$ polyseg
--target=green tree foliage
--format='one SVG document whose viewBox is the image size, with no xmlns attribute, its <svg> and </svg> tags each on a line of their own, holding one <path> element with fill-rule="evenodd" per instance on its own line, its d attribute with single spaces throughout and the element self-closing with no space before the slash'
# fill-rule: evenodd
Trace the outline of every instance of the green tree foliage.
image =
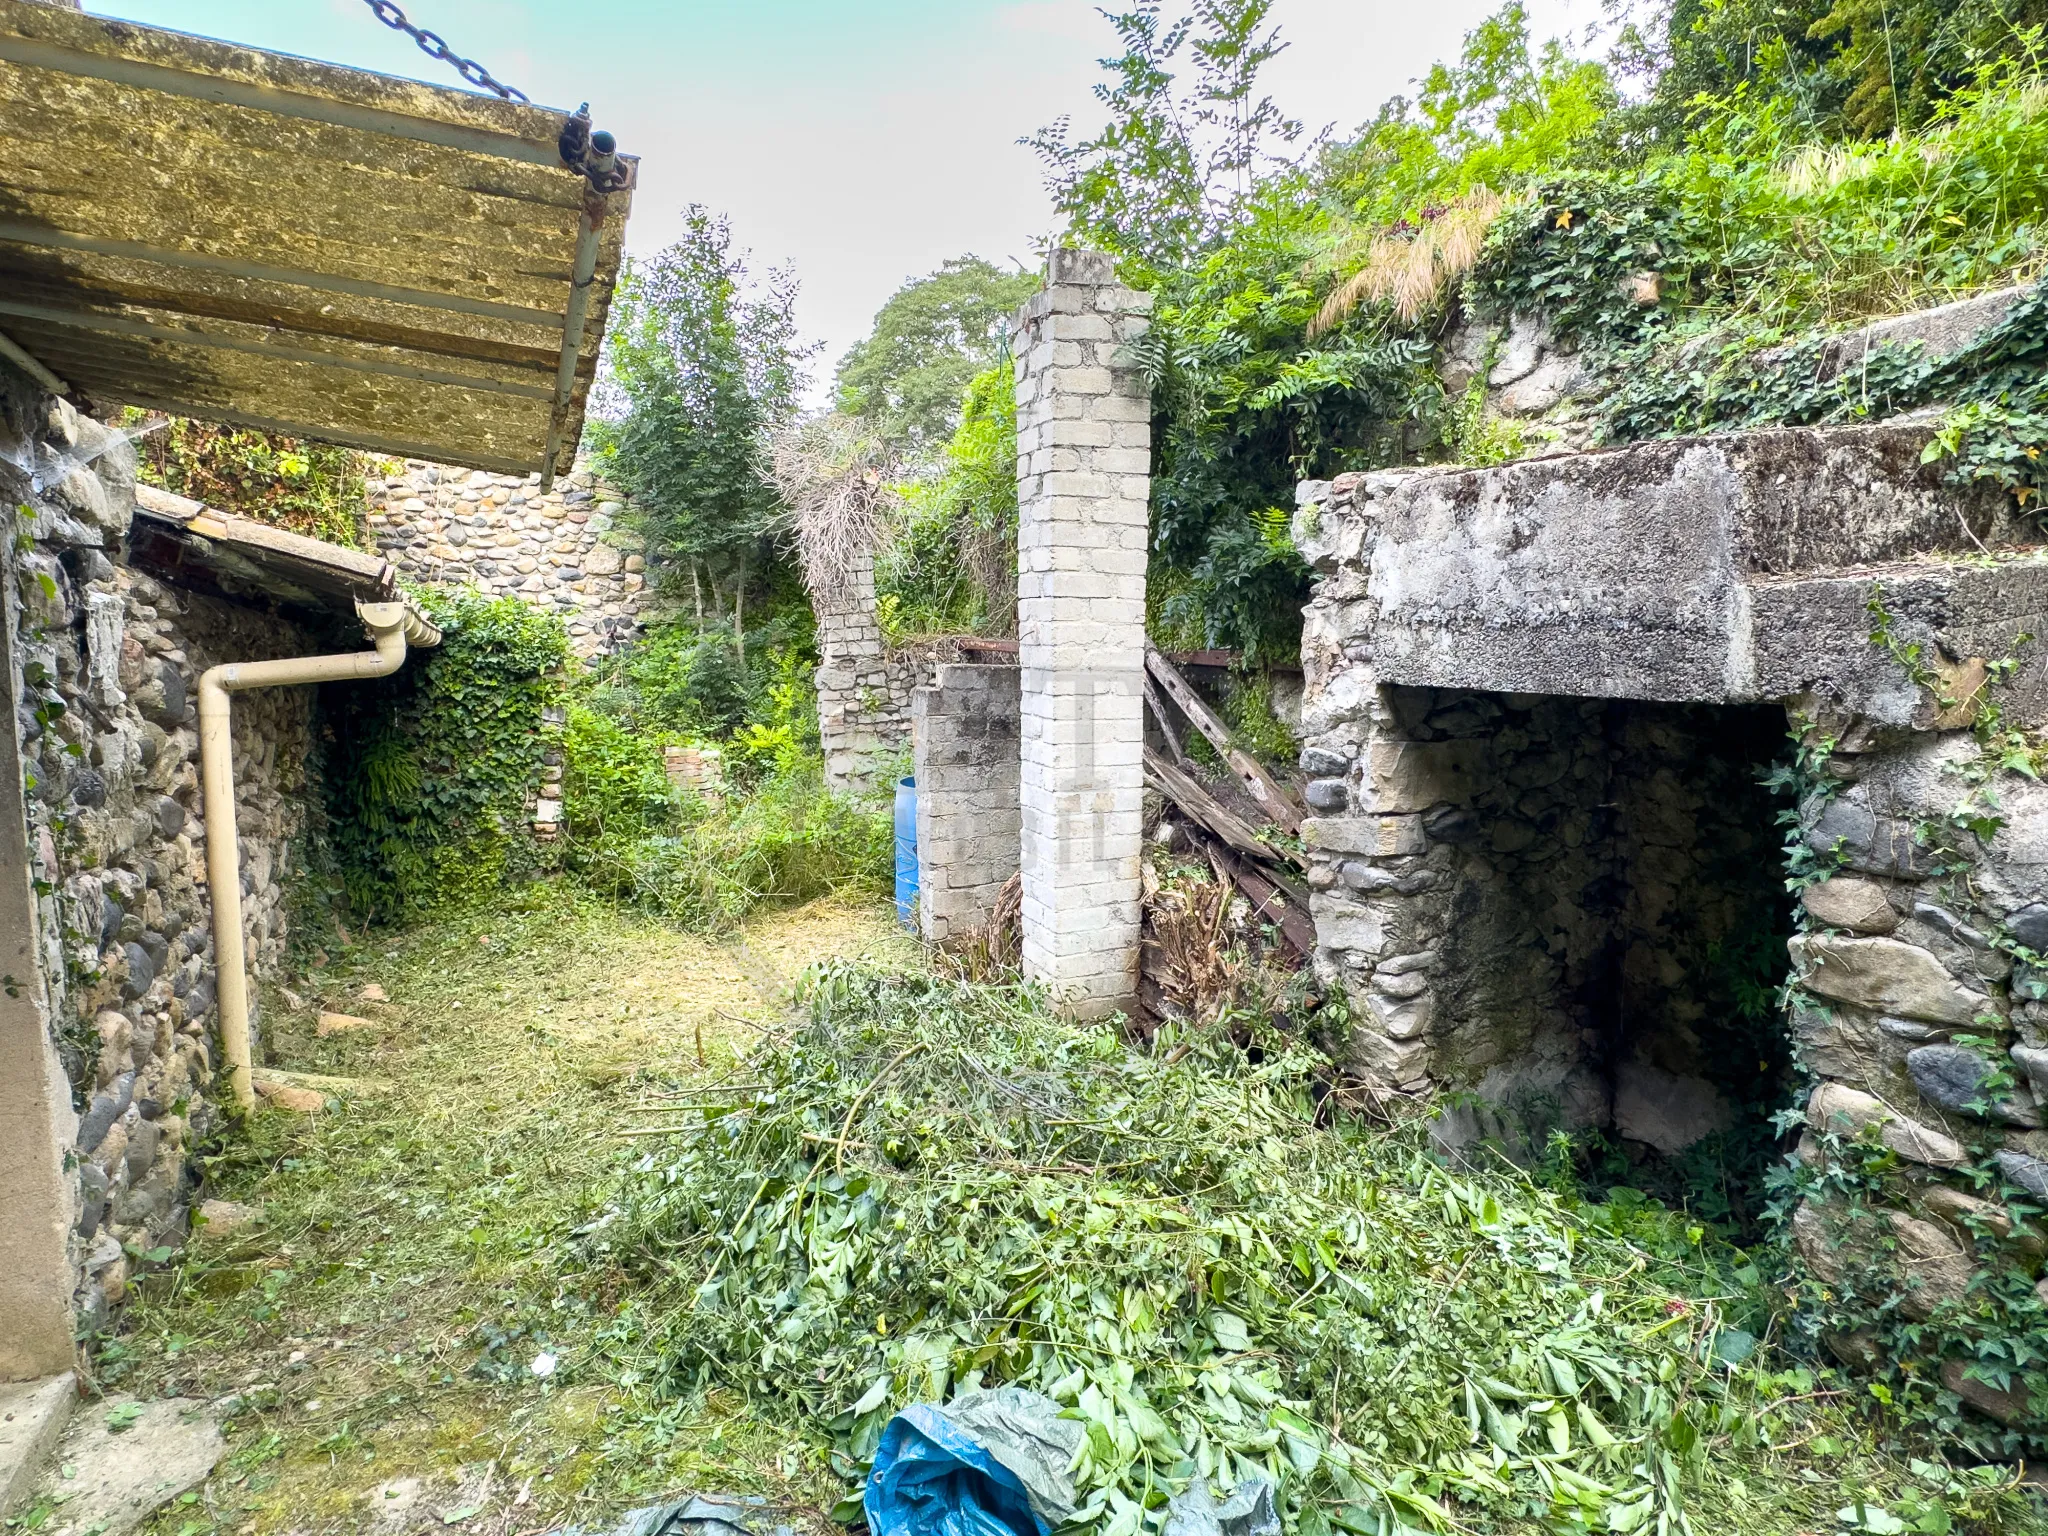
<svg viewBox="0 0 2048 1536">
<path fill-rule="evenodd" d="M 1414 101 L 1395 96 L 1351 139 L 1325 147 L 1318 170 L 1318 191 L 1350 217 L 1371 227 L 1417 218 L 1427 209 L 1483 186 L 1501 190 L 1569 163 L 1576 153 L 1598 155 L 1608 147 L 1600 132 L 1620 100 L 1607 68 L 1596 62 L 1574 59 L 1555 41 L 1532 51 L 1525 6 L 1512 2 L 1469 34 L 1460 60 L 1433 66 Z"/>
<path fill-rule="evenodd" d="M 1195 257 L 1232 227 L 1263 174 L 1285 165 L 1283 150 L 1299 138 L 1303 126 L 1257 90 L 1260 71 L 1286 46 L 1267 21 L 1273 0 L 1196 0 L 1183 14 L 1169 15 L 1160 0 L 1144 0 L 1127 11 L 1105 14 L 1125 51 L 1104 63 L 1111 79 L 1095 86 L 1095 96 L 1108 110 L 1108 122 L 1095 136 L 1075 142 L 1064 116 L 1022 141 L 1038 153 L 1056 206 L 1076 243 L 1116 252 L 1133 268 L 1158 273 Z"/>
<path fill-rule="evenodd" d="M 1810 1531 L 2015 1533 L 2030 1523 L 2009 1471 L 1901 1456 L 1846 1394 L 1761 1347 L 1775 1303 L 1755 1265 L 1683 1216 L 1618 1188 L 1597 1201 L 1539 1185 L 1504 1160 L 1448 1171 L 1415 1124 L 1386 1131 L 1323 1101 L 1325 1064 L 1260 1011 L 1230 1012 L 1207 1029 L 1168 1024 L 1151 1051 L 1059 1016 L 1036 991 L 830 964 L 809 975 L 788 1031 L 750 1054 L 726 1095 L 623 1156 L 616 1190 L 580 1226 L 568 1286 L 623 1298 L 606 1343 L 619 1363 L 681 1406 L 723 1389 L 830 1437 L 833 1464 L 854 1486 L 892 1415 L 973 1386 L 1021 1387 L 1056 1399 L 1073 1434 L 1074 1533 L 1143 1536 L 1167 1523 L 1166 1500 L 1188 1484 L 1266 1482 L 1290 1536 L 1671 1535 Z"/>
<path fill-rule="evenodd" d="M 1153 381 L 1155 407 L 1154 554 L 1150 596 L 1154 630 L 1163 642 L 1238 647 L 1267 660 L 1298 654 L 1299 616 L 1309 577 L 1288 534 L 1297 480 L 1338 471 L 1372 452 L 1378 425 L 1430 410 L 1427 343 L 1396 333 L 1378 317 L 1366 317 L 1306 344 L 1302 339 L 1320 299 L 1304 261 L 1322 221 L 1303 218 L 1296 183 L 1282 183 L 1251 205 L 1233 239 L 1158 286 L 1151 332 L 1136 350 Z"/>
<path fill-rule="evenodd" d="M 960 419 L 963 394 L 971 380 L 996 357 L 1005 319 L 1039 288 L 1036 273 L 1004 271 L 979 257 L 967 255 L 945 261 L 937 271 L 905 283 L 877 312 L 870 335 L 851 348 L 837 367 L 838 409 L 867 421 L 888 443 L 897 456 L 916 467 L 939 455 Z"/>
<path fill-rule="evenodd" d="M 933 475 L 900 488 L 905 511 L 901 531 L 877 561 L 878 610 L 887 634 L 897 641 L 912 635 L 969 632 L 1003 635 L 1015 633 L 1017 512 L 1014 366 L 1006 359 L 976 375 L 965 390 L 958 423 Z"/>
<path fill-rule="evenodd" d="M 425 594 L 423 603 L 444 634 L 441 646 L 418 652 L 392 678 L 325 687 L 319 700 L 326 734 L 332 742 L 325 783 L 329 838 L 348 905 L 360 919 L 381 922 L 407 921 L 442 903 L 484 890 L 534 864 L 525 822 L 526 797 L 540 777 L 544 709 L 561 695 L 558 673 L 568 656 L 566 632 L 558 618 L 510 596 L 489 600 L 468 589 L 440 589 Z"/>
<path fill-rule="evenodd" d="M 1155 291 L 1153 331 L 1137 351 L 1152 377 L 1156 413 L 1152 622 L 1159 639 L 1291 653 L 1307 579 L 1285 533 L 1297 480 L 1418 459 L 1521 451 L 1473 416 L 1474 401 L 1446 402 L 1433 367 L 1435 342 L 1459 317 L 1534 313 L 1644 390 L 1636 417 L 1712 417 L 1681 398 L 1704 358 L 1997 285 L 2034 270 L 2048 232 L 2042 134 L 2048 115 L 2029 0 L 1771 0 L 1687 0 L 1640 15 L 1606 64 L 1532 42 L 1519 0 L 1470 33 L 1463 51 L 1349 137 L 1292 166 L 1271 160 L 1247 188 L 1198 152 L 1188 127 L 1214 96 L 1200 67 L 1183 86 L 1175 71 L 1198 37 L 1244 37 L 1236 99 L 1258 102 L 1256 72 L 1274 48 L 1262 5 L 1199 6 L 1171 18 L 1156 6 L 1110 18 L 1125 46 L 1099 92 L 1112 122 L 1080 146 L 1057 123 L 1036 139 L 1072 240 L 1112 250 L 1126 279 Z M 2004 391 L 1954 434 L 1956 460 L 2004 480 L 2037 414 L 2034 391 Z M 1900 82 L 1890 119 L 1871 118 L 1869 37 L 1888 35 L 1884 78 Z M 1918 131 L 1881 144 L 1855 137 L 1896 121 Z M 1646 69 L 1648 86 L 1629 103 L 1616 80 Z M 1656 356 L 1707 335 L 1708 350 Z"/>
<path fill-rule="evenodd" d="M 619 414 L 592 424 L 592 438 L 610 473 L 644 505 L 651 561 L 670 585 L 692 595 L 697 613 L 731 611 L 736 635 L 742 635 L 749 591 L 771 580 L 779 558 L 771 531 L 781 509 L 762 472 L 762 430 L 794 412 L 812 350 L 798 341 L 793 310 L 798 286 L 787 270 L 771 270 L 760 285 L 751 280 L 745 252 L 734 249 L 728 220 L 692 204 L 682 240 L 622 275 L 608 332 L 606 382 Z"/>
<path fill-rule="evenodd" d="M 2038 47 L 2027 31 L 2048 25 L 2048 0 L 1676 0 L 1668 15 L 1668 56 L 1655 93 L 1667 123 L 1681 124 L 1698 98 L 1731 99 L 1740 91 L 1757 98 L 1784 100 L 1813 132 L 1831 137 L 1880 138 L 1896 130 L 1915 131 L 1932 122 L 1952 95 L 1976 82 L 1985 64 Z"/>
<path fill-rule="evenodd" d="M 130 409 L 123 425 L 138 432 L 138 474 L 147 482 L 224 511 L 347 547 L 361 547 L 366 506 L 365 471 L 367 456 L 350 449 L 267 432 L 176 418 L 155 426 L 144 412 Z"/>
</svg>

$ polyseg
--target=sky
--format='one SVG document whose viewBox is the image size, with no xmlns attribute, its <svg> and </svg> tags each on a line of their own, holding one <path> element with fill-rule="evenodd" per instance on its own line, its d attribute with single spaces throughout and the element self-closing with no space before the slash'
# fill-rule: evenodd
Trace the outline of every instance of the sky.
<svg viewBox="0 0 2048 1536">
<path fill-rule="evenodd" d="M 807 337 L 821 344 L 816 395 L 839 357 L 867 332 L 876 308 L 902 283 L 963 252 L 1028 265 L 1053 223 L 1036 160 L 1017 140 L 1067 112 L 1083 134 L 1098 122 L 1091 91 L 1114 36 L 1090 0 L 614 0 L 604 7 L 553 0 L 398 0 L 410 18 L 539 103 L 570 108 L 589 100 L 594 121 L 642 159 L 627 248 L 643 255 L 673 240 L 690 202 L 724 213 L 757 267 L 789 263 L 803 284 L 797 315 Z M 1282 107 L 1315 129 L 1355 127 L 1439 60 L 1456 56 L 1461 40 L 1500 0 L 1275 0 L 1272 16 L 1289 48 L 1268 68 L 1267 85 Z M 364 0 L 85 0 L 89 11 L 437 83 L 460 85 L 454 73 L 378 22 Z M 1536 36 L 1573 35 L 1597 18 L 1599 0 L 1528 0 Z"/>
</svg>

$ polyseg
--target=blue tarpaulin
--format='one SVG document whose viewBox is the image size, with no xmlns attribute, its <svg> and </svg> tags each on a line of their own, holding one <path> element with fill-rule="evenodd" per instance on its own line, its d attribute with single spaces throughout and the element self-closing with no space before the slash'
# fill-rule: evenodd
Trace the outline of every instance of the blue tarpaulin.
<svg viewBox="0 0 2048 1536">
<path fill-rule="evenodd" d="M 1018 1388 L 965 1393 L 944 1407 L 915 1404 L 890 1421 L 883 1431 L 862 1502 L 871 1536 L 1047 1536 L 1075 1512 L 1069 1468 L 1081 1443 L 1082 1425 L 1059 1418 L 1060 1404 Z"/>
</svg>

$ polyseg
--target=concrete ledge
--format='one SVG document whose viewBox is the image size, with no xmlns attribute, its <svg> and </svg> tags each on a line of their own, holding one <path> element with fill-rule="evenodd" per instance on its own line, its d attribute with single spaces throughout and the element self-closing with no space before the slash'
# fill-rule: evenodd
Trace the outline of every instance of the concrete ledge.
<svg viewBox="0 0 2048 1536">
<path fill-rule="evenodd" d="M 1348 605 L 1339 629 L 1368 648 L 1378 683 L 1658 701 L 1731 703 L 1790 698 L 1813 689 L 1885 723 L 1911 724 L 1924 703 L 1896 663 L 1871 643 L 1868 604 L 1876 584 L 1900 638 L 1962 658 L 2000 659 L 2048 624 L 2048 547 L 2001 493 L 1952 489 L 1921 458 L 1925 427 L 1882 425 L 1727 434 L 1478 469 L 1375 474 L 1306 487 L 1295 539 L 1326 579 L 1316 601 Z M 2048 697 L 2040 656 L 2024 653 L 2013 686 L 2032 714 Z"/>
<path fill-rule="evenodd" d="M 4 1517 L 36 1486 L 43 1463 L 55 1447 L 78 1399 L 73 1375 L 67 1372 L 38 1381 L 0 1384 L 0 1517 Z"/>
</svg>

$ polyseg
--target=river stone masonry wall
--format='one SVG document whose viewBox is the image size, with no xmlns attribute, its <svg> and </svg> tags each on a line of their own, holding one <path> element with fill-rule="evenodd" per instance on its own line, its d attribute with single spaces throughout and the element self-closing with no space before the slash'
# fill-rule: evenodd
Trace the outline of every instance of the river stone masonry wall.
<svg viewBox="0 0 2048 1536">
<path fill-rule="evenodd" d="M 135 453 L 125 437 L 55 401 L 18 393 L 6 400 L 0 454 L 16 744 L 32 786 L 27 803 L 28 852 L 36 896 L 37 997 L 52 1057 L 68 1088 L 56 1131 L 68 1180 L 66 1238 L 78 1327 L 95 1328 L 125 1293 L 138 1252 L 182 1241 L 195 1188 L 187 1158 L 213 1122 L 218 1051 L 212 943 L 197 766 L 196 695 L 199 672 L 219 662 L 315 652 L 323 645 L 278 615 L 170 586 L 125 563 L 124 537 L 133 509 Z M 286 888 L 294 867 L 312 752 L 312 690 L 270 688 L 236 696 L 233 733 L 249 962 L 258 977 L 281 961 L 286 937 Z"/>
<path fill-rule="evenodd" d="M 814 676 L 826 786 L 838 793 L 864 793 L 890 788 L 875 779 L 911 739 L 911 695 L 927 672 L 913 656 L 887 648 L 877 615 L 872 552 L 856 557 L 842 585 L 827 593 L 813 593 L 819 661 Z"/>
<path fill-rule="evenodd" d="M 585 658 L 616 651 L 636 637 L 652 595 L 647 587 L 644 540 L 627 526 L 629 499 L 583 464 L 544 495 L 537 475 L 512 476 L 409 460 L 368 475 L 370 542 L 409 579 L 437 584 L 472 585 L 492 595 L 511 594 L 559 613 L 568 627 L 573 651 Z"/>
<path fill-rule="evenodd" d="M 1972 731 L 1992 702 L 2008 727 L 2048 724 L 2048 677 L 2032 635 L 2048 631 L 2048 552 L 2005 502 L 1949 491 L 1919 459 L 1925 429 L 1888 427 L 1736 435 L 1475 470 L 1398 471 L 1303 485 L 1294 537 L 1318 575 L 1304 630 L 1307 845 L 1319 974 L 1354 1000 L 1353 1065 L 1395 1097 L 1472 1092 L 1437 1119 L 1441 1140 L 1516 1142 L 1533 1103 L 1557 1122 L 1601 1125 L 1658 1150 L 1678 1150 L 1718 1126 L 1727 1091 L 1770 1090 L 1805 1107 L 1797 1164 L 1809 1186 L 1792 1228 L 1829 1345 L 1846 1361 L 1899 1363 L 1999 1426 L 1978 1442 L 2011 1450 L 2048 1444 L 2048 1378 L 2002 1367 L 2015 1339 L 2048 1329 L 2048 1129 L 2048 787 L 2000 769 Z M 1798 1073 L 1744 1084 L 1729 1077 L 1745 1040 L 1709 1002 L 1701 953 L 1777 923 L 1789 930 L 1790 1005 L 1779 1040 Z M 1810 763 L 1792 831 L 1808 873 L 1795 913 L 1781 912 L 1786 835 L 1753 778 L 1800 731 Z"/>
</svg>

